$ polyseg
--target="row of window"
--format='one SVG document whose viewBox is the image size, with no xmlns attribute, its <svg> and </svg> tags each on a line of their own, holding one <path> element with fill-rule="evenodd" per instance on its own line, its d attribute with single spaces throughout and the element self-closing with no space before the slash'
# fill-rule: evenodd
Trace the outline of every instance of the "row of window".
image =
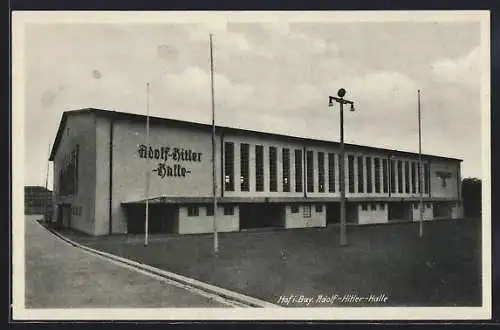
<svg viewBox="0 0 500 330">
<path fill-rule="evenodd" d="M 355 193 L 356 188 L 358 193 L 388 193 L 389 189 L 393 193 L 416 193 L 418 178 L 420 174 L 420 169 L 417 163 L 413 161 L 391 160 L 374 157 L 367 157 L 348 155 L 347 174 L 349 193 Z M 235 191 L 234 173 L 234 142 L 224 142 L 224 161 L 225 191 Z M 240 191 L 250 191 L 249 175 L 250 171 L 250 145 L 246 143 L 240 143 L 240 168 L 241 172 Z M 264 146 L 255 144 L 255 182 L 256 192 L 264 191 Z M 278 160 L 278 148 L 271 146 L 269 150 L 269 190 L 275 193 L 278 189 Z M 290 179 L 290 148 L 282 148 L 282 186 L 283 192 L 291 192 Z M 295 192 L 303 192 L 302 163 L 303 159 L 302 150 L 296 148 L 293 153 L 295 168 Z M 314 177 L 314 151 L 308 150 L 306 154 L 306 186 L 307 192 L 315 192 Z M 317 192 L 325 192 L 325 152 L 317 152 L 318 176 Z M 328 192 L 335 192 L 335 153 L 327 153 Z M 424 163 L 424 176 L 423 180 L 424 194 L 429 192 L 429 165 Z M 355 184 L 355 159 L 357 163 L 357 188 Z M 403 163 L 404 165 L 404 188 L 403 185 Z M 366 187 L 363 179 L 366 172 Z"/>
<path fill-rule="evenodd" d="M 199 206 L 193 205 L 195 206 L 188 206 L 187 210 L 188 216 L 192 217 L 193 216 L 199 216 Z M 234 215 L 234 206 L 232 205 L 224 205 L 223 208 L 223 214 L 226 215 Z M 214 214 L 213 209 L 214 211 L 213 205 L 209 205 L 205 206 L 206 214 L 206 216 L 213 216 Z"/>
<path fill-rule="evenodd" d="M 312 205 L 310 204 L 306 204 L 304 205 L 303 206 L 303 217 L 305 218 L 309 218 L 311 217 L 312 209 Z M 299 213 L 299 205 L 297 204 L 292 204 L 291 207 L 291 213 Z M 318 213 L 322 213 L 323 211 L 323 205 L 319 204 L 316 204 L 315 207 L 315 212 Z"/>
<path fill-rule="evenodd" d="M 74 150 L 69 154 L 65 156 L 62 166 L 61 170 L 59 172 L 59 195 L 64 196 L 73 195 L 78 192 L 78 175 L 79 153 L 79 145 L 77 144 Z"/>
</svg>

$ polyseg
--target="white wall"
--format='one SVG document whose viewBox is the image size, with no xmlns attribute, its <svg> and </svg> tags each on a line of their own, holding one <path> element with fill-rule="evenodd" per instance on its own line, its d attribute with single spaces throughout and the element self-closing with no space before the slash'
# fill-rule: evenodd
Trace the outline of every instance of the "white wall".
<svg viewBox="0 0 500 330">
<path fill-rule="evenodd" d="M 451 210 L 451 215 L 452 219 L 458 219 L 463 218 L 463 209 L 462 204 L 455 203 Z"/>
<path fill-rule="evenodd" d="M 432 160 L 430 163 L 430 177 L 431 197 L 441 197 L 458 199 L 460 195 L 459 192 L 459 185 L 460 175 L 459 171 L 460 167 L 460 163 L 456 162 Z M 451 177 L 445 179 L 445 186 L 443 186 L 443 181 L 438 174 L 441 172 L 451 175 Z"/>
<path fill-rule="evenodd" d="M 423 219 L 424 220 L 430 220 L 434 219 L 433 212 L 433 207 L 432 203 L 423 203 L 424 208 Z M 419 221 L 420 219 L 420 210 L 418 205 L 416 209 L 415 209 L 413 204 L 411 205 L 412 211 L 413 221 Z"/>
<path fill-rule="evenodd" d="M 94 234 L 95 213 L 94 204 L 95 200 L 96 168 L 95 147 L 96 143 L 95 136 L 94 116 L 90 113 L 71 114 L 68 117 L 53 161 L 54 193 L 53 204 L 54 202 L 54 211 L 53 216 L 57 217 L 58 209 L 56 204 L 58 200 L 66 199 L 71 201 L 71 228 L 90 234 Z M 64 161 L 76 147 L 77 143 L 79 147 L 78 168 L 78 188 L 76 193 L 72 196 L 60 198 L 60 193 L 59 172 L 63 167 Z M 76 208 L 79 212 L 73 212 Z"/>
<path fill-rule="evenodd" d="M 388 205 L 385 203 L 366 203 L 367 207 L 367 211 L 362 209 L 362 204 L 358 204 L 358 223 L 361 224 L 388 223 Z M 372 204 L 376 205 L 376 209 L 372 211 Z M 383 210 L 381 205 L 381 204 L 383 205 Z"/>
<path fill-rule="evenodd" d="M 207 206 L 199 206 L 199 216 L 188 216 L 188 208 L 184 206 L 179 208 L 179 234 L 209 233 L 213 232 L 213 216 L 207 216 Z M 224 232 L 239 231 L 239 209 L 235 204 L 233 208 L 234 214 L 232 215 L 224 215 L 223 206 L 218 206 L 216 214 L 217 228 L 218 232 Z"/>
<path fill-rule="evenodd" d="M 298 207 L 298 213 L 291 213 L 291 205 L 286 205 L 285 208 L 286 213 L 285 216 L 285 228 L 296 228 L 319 227 L 326 227 L 326 206 L 322 204 L 322 212 L 316 212 L 315 204 L 311 204 L 311 217 L 304 217 L 304 209 L 305 205 L 301 204 Z"/>
</svg>

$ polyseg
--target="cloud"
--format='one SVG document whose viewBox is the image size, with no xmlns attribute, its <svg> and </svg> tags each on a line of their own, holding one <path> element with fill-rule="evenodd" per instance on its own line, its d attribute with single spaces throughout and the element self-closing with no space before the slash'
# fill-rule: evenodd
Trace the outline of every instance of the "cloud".
<svg viewBox="0 0 500 330">
<path fill-rule="evenodd" d="M 464 85 L 477 86 L 479 83 L 480 71 L 480 47 L 476 47 L 469 52 L 466 56 L 460 58 L 450 59 L 440 59 L 432 64 L 432 71 L 438 80 L 447 83 L 466 84 Z"/>
</svg>

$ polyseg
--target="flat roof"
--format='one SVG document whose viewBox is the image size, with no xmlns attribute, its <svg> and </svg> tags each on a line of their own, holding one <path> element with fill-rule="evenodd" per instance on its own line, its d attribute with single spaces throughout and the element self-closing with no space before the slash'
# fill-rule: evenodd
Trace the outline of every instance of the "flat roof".
<svg viewBox="0 0 500 330">
<path fill-rule="evenodd" d="M 117 120 L 146 121 L 146 116 L 142 114 L 129 113 L 117 111 L 92 108 L 86 108 L 82 109 L 71 110 L 63 112 L 55 140 L 48 160 L 53 161 L 61 139 L 64 127 L 66 123 L 68 116 L 79 114 L 92 114 Z M 224 126 L 216 125 L 216 130 L 238 134 L 255 135 L 290 140 L 295 142 L 308 143 L 323 143 L 338 146 L 341 144 L 336 141 L 331 141 L 281 134 L 251 130 Z M 161 124 L 171 126 L 211 130 L 212 126 L 208 124 L 194 122 L 160 117 L 150 116 L 150 124 Z M 418 153 L 392 149 L 361 145 L 345 143 L 345 148 L 356 148 L 368 151 L 380 151 L 396 155 L 407 156 L 416 156 Z M 421 155 L 426 158 L 460 161 L 463 159 L 426 154 Z"/>
</svg>

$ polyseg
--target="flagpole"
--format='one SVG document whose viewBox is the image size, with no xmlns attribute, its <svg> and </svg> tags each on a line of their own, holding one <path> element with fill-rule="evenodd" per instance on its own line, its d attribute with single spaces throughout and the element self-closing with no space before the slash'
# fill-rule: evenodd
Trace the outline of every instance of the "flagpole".
<svg viewBox="0 0 500 330">
<path fill-rule="evenodd" d="M 212 33 L 210 33 L 210 59 L 211 95 L 212 117 L 212 168 L 213 190 L 213 224 L 214 242 L 213 250 L 214 248 L 214 253 L 218 253 L 219 248 L 218 237 L 217 219 L 216 215 L 217 211 L 217 194 L 216 177 L 215 154 L 215 147 L 216 149 L 215 140 L 215 113 L 214 90 L 214 85 L 213 62 L 213 54 L 212 37 Z"/>
<path fill-rule="evenodd" d="M 423 194 L 422 179 L 423 173 L 422 166 L 422 162 L 421 139 L 421 117 L 420 94 L 420 90 L 418 90 L 418 121 L 419 143 L 419 208 L 420 212 L 419 227 L 419 237 L 423 237 L 423 212 L 424 214 L 423 205 Z"/>
<path fill-rule="evenodd" d="M 145 173 L 146 177 L 145 198 L 145 228 L 144 245 L 146 246 L 148 245 L 149 209 L 149 187 L 150 183 L 149 158 L 149 153 L 148 155 L 149 147 L 149 137 L 150 131 L 149 133 L 150 119 L 150 84 L 149 81 L 146 85 L 146 109 L 147 113 L 146 118 L 146 163 Z"/>
</svg>

